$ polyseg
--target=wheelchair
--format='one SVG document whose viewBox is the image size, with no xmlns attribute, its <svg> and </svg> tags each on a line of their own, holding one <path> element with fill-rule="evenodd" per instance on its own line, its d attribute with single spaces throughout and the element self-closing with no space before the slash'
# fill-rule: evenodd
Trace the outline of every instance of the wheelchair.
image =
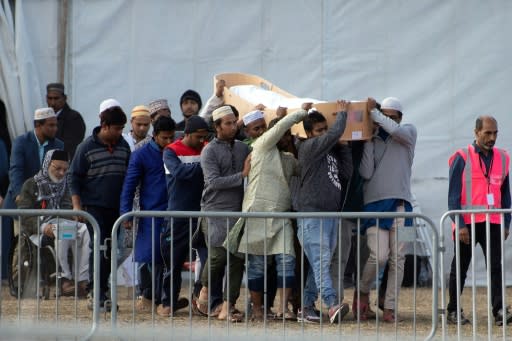
<svg viewBox="0 0 512 341">
<path fill-rule="evenodd" d="M 9 255 L 8 270 L 9 277 L 8 278 L 10 293 L 14 298 L 40 298 L 48 300 L 50 297 L 50 285 L 55 283 L 55 279 L 57 275 L 56 266 L 56 256 L 54 248 L 54 239 L 43 235 L 38 246 L 25 232 L 21 231 L 14 237 L 11 250 Z M 39 280 L 38 277 L 38 266 L 39 268 Z"/>
</svg>

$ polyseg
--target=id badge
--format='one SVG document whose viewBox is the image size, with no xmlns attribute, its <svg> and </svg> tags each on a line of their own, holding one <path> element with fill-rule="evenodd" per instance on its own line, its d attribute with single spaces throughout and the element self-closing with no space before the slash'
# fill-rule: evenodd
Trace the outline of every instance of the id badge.
<svg viewBox="0 0 512 341">
<path fill-rule="evenodd" d="M 487 196 L 487 202 L 488 206 L 494 206 L 495 204 L 494 200 L 494 196 L 493 193 L 488 193 Z"/>
</svg>

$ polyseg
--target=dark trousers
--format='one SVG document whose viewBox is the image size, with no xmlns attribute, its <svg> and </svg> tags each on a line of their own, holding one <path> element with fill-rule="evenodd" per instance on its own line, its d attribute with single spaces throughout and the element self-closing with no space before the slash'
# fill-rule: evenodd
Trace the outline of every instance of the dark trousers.
<svg viewBox="0 0 512 341">
<path fill-rule="evenodd" d="M 230 253 L 229 256 L 229 263 L 228 265 L 227 250 L 222 247 L 210 247 L 208 250 L 208 259 L 202 273 L 201 281 L 205 287 L 209 287 L 209 279 L 213 282 L 219 280 L 221 284 L 225 273 L 225 267 L 228 266 L 229 272 L 229 278 L 227 278 L 227 288 L 224 289 L 223 300 L 227 301 L 230 303 L 235 304 L 240 294 L 240 289 L 244 268 L 244 260 Z"/>
<path fill-rule="evenodd" d="M 159 304 L 161 301 L 161 295 L 163 275 L 163 265 L 157 262 L 156 262 L 153 268 L 151 263 L 144 263 L 140 266 L 139 271 L 139 294 L 147 299 L 152 300 L 153 296 L 153 280 L 154 278 L 155 295 L 154 293 L 155 300 L 155 304 Z M 155 254 L 155 258 L 156 257 L 160 258 L 160 254 Z"/>
<path fill-rule="evenodd" d="M 99 240 L 99 244 L 104 244 L 107 238 L 112 238 L 112 229 L 115 222 L 119 216 L 119 209 L 94 206 L 88 206 L 84 209 L 95 218 L 99 226 L 100 231 Z M 106 251 L 100 251 L 99 260 L 100 266 L 99 273 L 100 281 L 99 285 L 100 289 L 100 293 L 93 293 L 100 295 L 100 301 L 106 300 L 109 287 L 109 278 L 111 271 L 111 243 L 107 243 L 108 245 Z M 89 257 L 89 286 L 90 292 L 92 292 L 93 286 L 94 272 L 99 270 L 94 269 L 94 257 L 93 248 L 94 232 L 91 225 L 87 224 L 91 239 L 90 246 L 91 251 Z"/>
<path fill-rule="evenodd" d="M 209 283 L 210 299 L 210 308 L 213 310 L 215 307 L 223 302 L 223 278 L 218 278 L 214 279 L 212 278 Z M 194 293 L 195 297 L 199 297 L 203 284 L 201 278 L 202 278 L 202 274 L 206 266 L 207 261 L 208 257 L 208 248 L 197 248 L 196 250 L 199 257 L 201 263 L 201 267 L 199 271 L 199 276 L 197 280 L 194 285 Z"/>
<path fill-rule="evenodd" d="M 497 313 L 502 307 L 502 294 L 501 279 L 502 281 L 501 260 L 500 225 L 496 224 L 490 224 L 490 244 L 491 248 L 490 253 L 491 279 L 491 298 L 493 310 L 493 314 L 495 317 Z M 468 245 L 460 242 L 457 235 L 454 240 L 454 251 L 455 249 L 455 243 L 459 243 L 460 256 L 459 260 L 460 268 L 460 279 L 461 295 L 463 290 L 467 273 L 472 257 L 472 243 L 479 243 L 481 247 L 487 264 L 486 235 L 486 224 L 485 222 L 475 224 L 475 240 Z M 447 308 L 448 312 L 457 311 L 457 295 L 456 268 L 456 255 L 454 255 L 451 266 L 449 281 L 449 302 Z M 471 237 L 471 224 L 468 227 Z"/>
<path fill-rule="evenodd" d="M 174 219 L 172 229 L 168 228 L 163 231 L 161 235 L 161 243 L 160 243 L 162 259 L 164 263 L 164 269 L 162 285 L 162 306 L 169 306 L 174 310 L 176 306 L 181 288 L 182 277 L 181 274 L 183 265 L 189 256 L 190 250 L 190 244 L 189 221 L 182 221 Z M 193 226 L 197 225 L 194 221 Z"/>
<path fill-rule="evenodd" d="M 10 255 L 12 245 L 14 237 L 13 226 L 13 218 L 9 216 L 2 216 L 0 219 L 2 219 L 2 229 L 0 232 L 2 234 L 1 252 L 2 263 L 1 266 L 1 275 L 2 279 L 7 279 L 10 275 L 8 272 L 10 259 L 9 255 Z"/>
</svg>

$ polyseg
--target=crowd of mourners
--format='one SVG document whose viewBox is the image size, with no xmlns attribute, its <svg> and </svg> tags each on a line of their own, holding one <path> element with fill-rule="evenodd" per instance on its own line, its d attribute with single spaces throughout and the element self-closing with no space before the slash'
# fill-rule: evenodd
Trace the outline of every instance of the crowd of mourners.
<svg viewBox="0 0 512 341">
<path fill-rule="evenodd" d="M 225 81 L 218 81 L 214 93 L 204 106 L 197 91 L 186 90 L 180 98 L 180 109 L 184 119 L 176 124 L 166 99 L 160 99 L 134 107 L 128 115 L 122 105 L 112 97 L 99 104 L 99 124 L 87 138 L 83 117 L 68 106 L 64 86 L 58 82 L 47 85 L 47 107 L 34 110 L 34 129 L 0 146 L 8 161 L 8 184 L 1 196 L 3 208 L 83 210 L 91 214 L 100 226 L 100 244 L 111 236 L 113 224 L 121 215 L 132 211 L 299 212 L 412 212 L 411 173 L 417 134 L 415 125 L 402 123 L 403 108 L 398 98 L 388 97 L 377 103 L 371 96 L 367 100 L 367 110 L 374 123 L 373 136 L 367 141 L 346 141 L 341 138 L 346 128 L 350 102 L 338 99 L 335 121 L 328 127 L 326 116 L 307 102 L 295 113 L 279 106 L 275 118 L 266 122 L 263 105 L 257 105 L 252 112 L 239 114 L 237 108 L 224 102 Z M 396 322 L 399 290 L 404 275 L 405 243 L 395 236 L 401 227 L 413 225 L 411 219 L 400 218 L 355 220 L 328 218 L 230 218 L 213 216 L 204 218 L 130 218 L 122 222 L 120 242 L 133 249 L 133 261 L 137 263 L 138 293 L 136 308 L 141 312 L 155 310 L 159 316 L 172 316 L 190 304 L 195 314 L 240 322 L 245 316 L 236 306 L 245 271 L 250 298 L 249 317 L 256 321 L 271 317 L 318 323 L 326 312 L 331 323 L 340 322 L 351 309 L 345 301 L 342 275 L 353 252 L 353 233 L 361 233 L 366 256 L 361 258 L 361 273 L 355 277 L 357 284 L 351 308 L 355 318 L 362 320 L 374 319 L 377 313 L 372 309 L 369 294 L 376 281 L 376 267 L 386 270 L 376 300 L 384 322 Z M 98 296 L 101 309 L 112 310 L 109 298 L 110 246 L 101 251 L 98 292 L 93 292 L 92 227 L 80 218 L 31 217 L 18 220 L 3 217 L 3 250 L 10 249 L 14 231 L 40 236 L 58 244 L 59 295 Z M 195 286 L 191 297 L 180 297 L 183 265 L 193 259 L 197 265 Z M 55 238 L 63 228 L 76 228 L 76 238 L 71 241 Z M 510 322 L 509 312 L 502 310 L 500 298 L 495 305 L 495 317 Z M 291 127 L 301 123 L 306 136 L 292 135 Z M 69 249 L 73 250 L 77 268 L 69 265 Z M 494 199 L 507 206 L 507 193 Z M 495 122 L 493 118 L 482 117 L 479 125 Z M 502 181 L 508 187 L 508 165 Z M 458 187 L 459 208 L 465 204 Z M 450 317 L 457 323 L 456 305 Z M 460 154 L 458 166 L 465 161 L 466 154 Z M 479 146 L 477 121 L 475 145 Z M 129 118 L 130 131 L 123 133 Z M 462 220 L 461 231 L 468 222 Z M 454 301 L 458 293 L 450 292 Z"/>
</svg>

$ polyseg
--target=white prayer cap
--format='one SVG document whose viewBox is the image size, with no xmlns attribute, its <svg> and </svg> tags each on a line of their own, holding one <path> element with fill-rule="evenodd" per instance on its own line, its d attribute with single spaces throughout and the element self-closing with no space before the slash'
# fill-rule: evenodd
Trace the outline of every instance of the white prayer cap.
<svg viewBox="0 0 512 341">
<path fill-rule="evenodd" d="M 56 115 L 53 109 L 48 107 L 46 108 L 39 108 L 35 110 L 34 119 L 35 120 L 42 120 L 53 117 L 56 117 Z"/>
<path fill-rule="evenodd" d="M 388 97 L 384 99 L 381 104 L 381 109 L 388 109 L 395 110 L 401 112 L 402 112 L 402 106 L 400 102 L 397 98 L 393 97 Z"/>
<path fill-rule="evenodd" d="M 107 99 L 100 103 L 99 112 L 100 114 L 108 109 L 115 107 L 121 107 L 121 105 L 117 100 L 113 99 Z"/>
<path fill-rule="evenodd" d="M 230 106 L 221 106 L 213 111 L 212 114 L 213 121 L 216 121 L 221 118 L 225 116 L 230 114 L 234 114 L 234 113 Z"/>
<path fill-rule="evenodd" d="M 264 115 L 262 111 L 256 110 L 246 114 L 243 118 L 244 125 L 246 126 L 251 123 L 255 121 L 260 119 L 264 119 Z"/>
</svg>

